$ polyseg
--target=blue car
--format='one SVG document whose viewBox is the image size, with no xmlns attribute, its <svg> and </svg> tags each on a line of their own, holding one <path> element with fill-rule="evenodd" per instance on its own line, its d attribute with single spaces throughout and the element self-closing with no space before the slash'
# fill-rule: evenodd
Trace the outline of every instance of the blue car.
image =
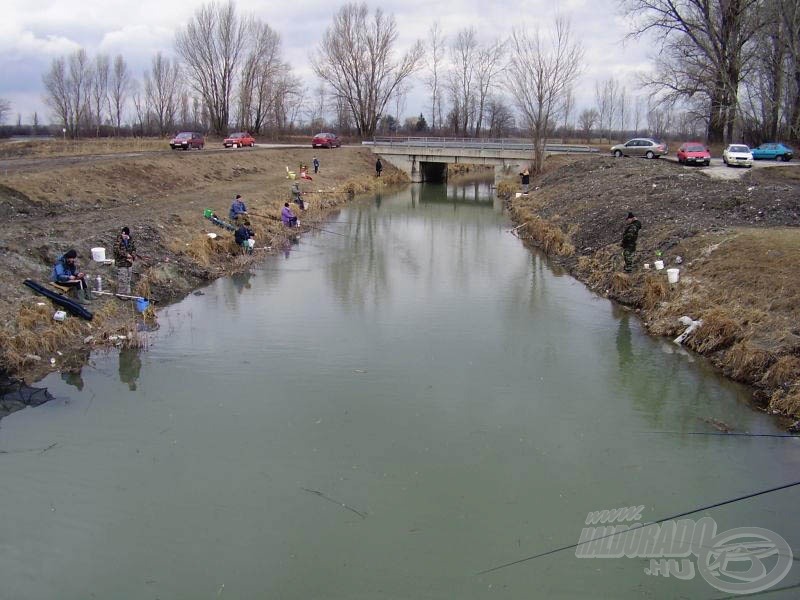
<svg viewBox="0 0 800 600">
<path fill-rule="evenodd" d="M 775 160 L 780 159 L 784 161 L 790 161 L 793 156 L 793 150 L 789 147 L 780 143 L 765 143 L 751 150 L 754 159 L 766 159 Z"/>
</svg>

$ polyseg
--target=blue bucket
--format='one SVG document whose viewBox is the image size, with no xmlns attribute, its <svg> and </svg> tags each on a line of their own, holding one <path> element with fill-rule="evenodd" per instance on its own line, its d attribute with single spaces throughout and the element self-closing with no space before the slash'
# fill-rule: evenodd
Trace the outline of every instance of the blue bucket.
<svg viewBox="0 0 800 600">
<path fill-rule="evenodd" d="M 149 306 L 149 301 L 143 298 L 138 298 L 136 301 L 136 311 L 140 313 L 142 313 L 146 311 Z"/>
</svg>

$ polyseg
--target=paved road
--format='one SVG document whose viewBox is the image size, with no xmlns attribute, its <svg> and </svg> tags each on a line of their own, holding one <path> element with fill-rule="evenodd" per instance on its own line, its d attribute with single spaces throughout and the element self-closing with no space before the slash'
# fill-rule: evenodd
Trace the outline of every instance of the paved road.
<svg viewBox="0 0 800 600">
<path fill-rule="evenodd" d="M 711 163 L 708 167 L 691 165 L 684 165 L 683 168 L 688 169 L 696 169 L 713 178 L 726 179 L 738 179 L 751 170 L 743 167 L 729 167 L 723 163 L 722 158 L 712 158 Z M 787 168 L 796 168 L 800 167 L 800 162 L 796 161 L 790 162 L 763 160 L 758 161 L 754 161 L 753 168 L 758 169 L 774 167 Z M 661 160 L 666 160 L 671 162 L 678 163 L 676 155 L 670 155 L 661 158 Z"/>
</svg>

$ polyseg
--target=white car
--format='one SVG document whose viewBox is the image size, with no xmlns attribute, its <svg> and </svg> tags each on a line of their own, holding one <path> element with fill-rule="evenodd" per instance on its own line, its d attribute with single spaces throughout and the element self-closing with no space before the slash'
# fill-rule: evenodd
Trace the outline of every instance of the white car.
<svg viewBox="0 0 800 600">
<path fill-rule="evenodd" d="M 750 149 L 747 145 L 739 144 L 729 144 L 723 152 L 723 162 L 728 166 L 743 166 L 749 168 L 753 166 L 753 156 Z"/>
</svg>

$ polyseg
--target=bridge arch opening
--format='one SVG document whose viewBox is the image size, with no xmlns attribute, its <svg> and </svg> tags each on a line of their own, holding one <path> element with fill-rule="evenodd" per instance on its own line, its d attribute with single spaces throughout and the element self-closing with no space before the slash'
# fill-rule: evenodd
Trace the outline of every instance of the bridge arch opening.
<svg viewBox="0 0 800 600">
<path fill-rule="evenodd" d="M 420 173 L 424 182 L 439 183 L 444 183 L 447 179 L 447 163 L 441 162 L 420 162 L 419 167 Z"/>
</svg>

